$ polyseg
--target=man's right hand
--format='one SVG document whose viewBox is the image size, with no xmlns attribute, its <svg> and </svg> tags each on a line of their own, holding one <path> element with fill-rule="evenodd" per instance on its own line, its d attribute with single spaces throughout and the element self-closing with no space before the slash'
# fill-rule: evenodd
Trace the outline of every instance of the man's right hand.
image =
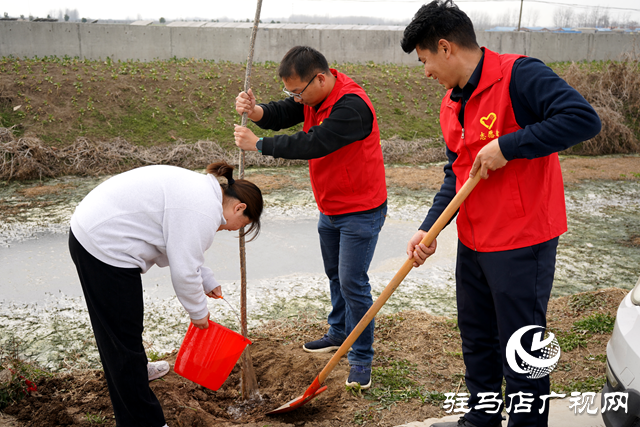
<svg viewBox="0 0 640 427">
<path fill-rule="evenodd" d="M 250 88 L 248 92 L 240 92 L 236 99 L 236 111 L 241 115 L 246 112 L 249 119 L 254 120 L 254 116 L 256 112 L 256 99 Z"/>
<path fill-rule="evenodd" d="M 424 263 L 428 257 L 435 253 L 437 246 L 437 239 L 434 240 L 428 248 L 424 243 L 420 243 L 424 237 L 428 233 L 422 230 L 418 230 L 410 240 L 407 247 L 407 252 L 408 258 L 414 260 L 413 266 L 418 267 Z"/>
</svg>

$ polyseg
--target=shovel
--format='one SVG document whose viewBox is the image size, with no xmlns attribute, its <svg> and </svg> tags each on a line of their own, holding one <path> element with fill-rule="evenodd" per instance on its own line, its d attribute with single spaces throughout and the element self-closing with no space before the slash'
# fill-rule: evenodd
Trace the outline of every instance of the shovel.
<svg viewBox="0 0 640 427">
<path fill-rule="evenodd" d="M 360 321 L 302 396 L 295 399 L 266 414 L 277 414 L 289 412 L 303 405 L 327 389 L 323 384 L 330 373 L 336 366 L 352 345 L 390 297 L 413 267 L 413 259 L 407 259 L 403 265 Z M 468 179 L 424 237 L 421 242 L 428 247 L 446 225 L 482 177 L 479 169 L 473 178 Z"/>
</svg>

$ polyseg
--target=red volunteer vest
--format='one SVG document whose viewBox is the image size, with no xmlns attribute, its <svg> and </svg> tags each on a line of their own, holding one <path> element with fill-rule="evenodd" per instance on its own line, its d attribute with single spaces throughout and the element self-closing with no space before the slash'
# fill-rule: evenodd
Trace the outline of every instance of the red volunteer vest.
<svg viewBox="0 0 640 427">
<path fill-rule="evenodd" d="M 567 225 L 563 183 L 558 155 L 554 154 L 534 159 L 516 159 L 509 161 L 505 167 L 489 173 L 489 178 L 481 181 L 461 206 L 457 220 L 459 240 L 467 247 L 482 252 L 489 252 L 515 249 L 542 243 L 558 236 L 567 230 Z M 522 56 L 512 54 L 500 55 L 485 48 L 485 53 L 481 77 L 478 87 L 465 105 L 464 130 L 457 119 L 462 103 L 451 101 L 449 90 L 441 103 L 440 120 L 447 147 L 459 156 L 453 164 L 458 191 L 467 179 L 474 160 L 479 150 L 494 139 L 522 128 L 516 122 L 511 102 L 509 88 L 513 63 Z"/>
<path fill-rule="evenodd" d="M 370 210 L 383 204 L 387 198 L 385 175 L 378 124 L 374 108 L 364 90 L 351 79 L 331 68 L 331 73 L 337 78 L 334 88 L 317 111 L 312 107 L 304 105 L 304 131 L 309 132 L 313 126 L 318 126 L 330 115 L 333 105 L 345 94 L 355 94 L 364 100 L 373 114 L 373 125 L 371 134 L 363 140 L 354 142 L 324 157 L 308 161 L 312 187 L 319 210 L 326 215 L 337 215 Z"/>
</svg>

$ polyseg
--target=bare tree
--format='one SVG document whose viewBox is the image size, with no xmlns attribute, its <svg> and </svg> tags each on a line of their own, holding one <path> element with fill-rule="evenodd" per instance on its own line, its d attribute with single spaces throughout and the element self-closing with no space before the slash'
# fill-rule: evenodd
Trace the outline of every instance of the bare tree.
<svg viewBox="0 0 640 427">
<path fill-rule="evenodd" d="M 598 9 L 600 13 L 598 15 L 596 19 L 596 26 L 599 27 L 610 27 L 611 23 L 610 25 L 611 20 L 609 14 L 609 9 L 607 8 L 602 9 L 598 8 L 596 9 Z"/>
<path fill-rule="evenodd" d="M 539 10 L 537 9 L 533 9 L 528 11 L 523 19 L 525 25 L 530 27 L 535 26 L 538 20 L 539 16 Z"/>
<path fill-rule="evenodd" d="M 517 26 L 518 21 L 519 17 L 519 8 L 517 9 L 509 9 L 505 11 L 500 15 L 498 17 L 496 21 L 496 25 L 501 26 Z"/>
<path fill-rule="evenodd" d="M 579 15 L 578 16 L 576 21 L 578 26 L 597 27 L 609 27 L 610 25 L 609 8 L 602 8 L 598 7 L 594 7 Z"/>
<path fill-rule="evenodd" d="M 469 13 L 469 16 L 472 21 L 475 30 L 485 30 L 493 27 L 492 18 L 488 13 L 474 11 Z"/>
<path fill-rule="evenodd" d="M 78 21 L 79 19 L 79 13 L 77 9 L 65 9 L 65 12 L 64 12 L 66 16 L 69 16 L 69 21 Z"/>
<path fill-rule="evenodd" d="M 574 11 L 572 8 L 564 7 L 556 8 L 553 15 L 553 21 L 554 25 L 559 27 L 568 28 L 573 27 L 575 19 Z"/>
<path fill-rule="evenodd" d="M 624 28 L 634 29 L 640 27 L 640 22 L 633 20 L 627 15 L 621 15 L 616 18 L 612 19 L 610 23 L 611 27 L 615 27 Z"/>
</svg>

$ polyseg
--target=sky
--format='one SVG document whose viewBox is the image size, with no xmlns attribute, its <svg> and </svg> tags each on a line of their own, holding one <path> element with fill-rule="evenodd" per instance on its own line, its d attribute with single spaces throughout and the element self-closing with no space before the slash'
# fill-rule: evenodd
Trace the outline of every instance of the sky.
<svg viewBox="0 0 640 427">
<path fill-rule="evenodd" d="M 157 20 L 163 16 L 167 21 L 196 18 L 207 19 L 253 20 L 258 0 L 211 0 L 207 1 L 185 0 L 180 1 L 122 0 L 98 1 L 76 0 L 22 0 L 13 2 L 5 2 L 0 11 L 14 17 L 24 16 L 45 17 L 53 11 L 69 9 L 77 9 L 80 17 L 95 19 L 142 19 Z M 401 0 L 263 0 L 261 15 L 263 22 L 268 22 L 272 19 L 287 18 L 292 15 L 313 15 L 327 17 L 364 16 L 408 22 L 413 15 L 425 1 Z M 634 0 L 523 0 L 523 25 L 553 26 L 553 12 L 559 7 L 570 8 L 577 14 L 599 7 L 603 9 L 608 6 L 608 15 L 614 19 L 632 19 L 640 22 L 640 1 Z M 518 16 L 521 0 L 460 0 L 455 3 L 474 19 L 496 20 L 506 14 Z"/>
</svg>

